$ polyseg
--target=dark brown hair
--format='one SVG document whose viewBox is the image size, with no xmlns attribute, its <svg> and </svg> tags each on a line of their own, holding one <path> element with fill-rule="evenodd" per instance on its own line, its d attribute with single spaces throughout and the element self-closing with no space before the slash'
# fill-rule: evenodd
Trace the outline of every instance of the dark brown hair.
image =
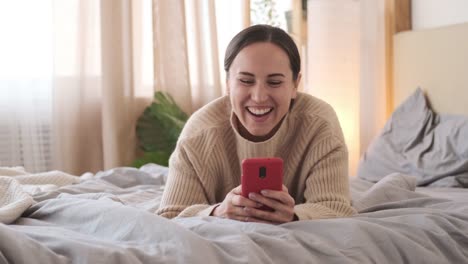
<svg viewBox="0 0 468 264">
<path fill-rule="evenodd" d="M 228 72 L 233 61 L 240 51 L 248 45 L 259 42 L 269 42 L 276 45 L 285 51 L 289 58 L 291 68 L 293 75 L 293 81 L 297 80 L 301 65 L 299 52 L 296 45 L 291 37 L 285 31 L 280 28 L 267 25 L 255 25 L 247 28 L 238 33 L 230 42 L 226 50 L 224 61 L 224 68 L 228 77 Z"/>
</svg>

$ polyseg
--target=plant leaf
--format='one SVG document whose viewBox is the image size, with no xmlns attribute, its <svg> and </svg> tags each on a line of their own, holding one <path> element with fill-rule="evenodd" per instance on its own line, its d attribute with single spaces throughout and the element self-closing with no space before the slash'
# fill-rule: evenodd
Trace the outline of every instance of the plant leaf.
<svg viewBox="0 0 468 264">
<path fill-rule="evenodd" d="M 139 118 L 137 122 L 136 129 L 137 136 L 139 140 L 139 146 L 144 152 L 159 153 L 161 157 L 166 157 L 166 161 L 158 161 L 166 164 L 169 157 L 175 148 L 179 136 L 188 118 L 187 114 L 183 112 L 170 95 L 164 92 L 159 91 L 154 93 L 154 100 L 151 105 L 147 107 L 143 113 Z M 156 154 L 153 154 L 154 159 Z"/>
<path fill-rule="evenodd" d="M 161 152 L 146 152 L 142 157 L 135 160 L 132 164 L 133 167 L 139 168 L 144 165 L 150 163 L 155 163 L 164 166 L 168 166 L 168 161 L 170 156 L 167 156 L 167 153 Z"/>
</svg>

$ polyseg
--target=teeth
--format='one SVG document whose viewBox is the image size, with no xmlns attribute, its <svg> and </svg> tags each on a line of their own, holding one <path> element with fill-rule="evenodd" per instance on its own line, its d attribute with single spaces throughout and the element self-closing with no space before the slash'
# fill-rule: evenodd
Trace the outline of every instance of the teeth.
<svg viewBox="0 0 468 264">
<path fill-rule="evenodd" d="M 256 115 L 263 115 L 271 111 L 273 109 L 271 108 L 260 108 L 262 109 L 258 108 L 248 107 L 248 110 L 252 113 Z"/>
</svg>

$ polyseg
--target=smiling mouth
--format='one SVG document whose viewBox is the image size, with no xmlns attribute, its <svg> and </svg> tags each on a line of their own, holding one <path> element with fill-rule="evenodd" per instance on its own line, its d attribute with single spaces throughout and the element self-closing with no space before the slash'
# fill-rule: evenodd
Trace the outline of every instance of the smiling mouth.
<svg viewBox="0 0 468 264">
<path fill-rule="evenodd" d="M 274 109 L 273 107 L 261 108 L 246 107 L 246 110 L 251 114 L 254 116 L 259 117 L 265 116 L 272 112 Z"/>
</svg>

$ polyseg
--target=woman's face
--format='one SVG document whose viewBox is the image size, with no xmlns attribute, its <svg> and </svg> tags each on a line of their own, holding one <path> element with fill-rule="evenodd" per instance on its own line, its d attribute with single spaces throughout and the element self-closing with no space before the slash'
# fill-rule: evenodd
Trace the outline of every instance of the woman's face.
<svg viewBox="0 0 468 264">
<path fill-rule="evenodd" d="M 282 119 L 289 110 L 291 99 L 296 97 L 297 85 L 300 79 L 300 74 L 294 83 L 289 59 L 285 51 L 274 44 L 267 42 L 258 42 L 247 46 L 240 51 L 233 61 L 229 70 L 229 76 L 227 80 L 227 89 L 233 110 L 240 122 L 239 132 L 247 130 L 249 139 L 261 138 L 275 132 Z"/>
</svg>

